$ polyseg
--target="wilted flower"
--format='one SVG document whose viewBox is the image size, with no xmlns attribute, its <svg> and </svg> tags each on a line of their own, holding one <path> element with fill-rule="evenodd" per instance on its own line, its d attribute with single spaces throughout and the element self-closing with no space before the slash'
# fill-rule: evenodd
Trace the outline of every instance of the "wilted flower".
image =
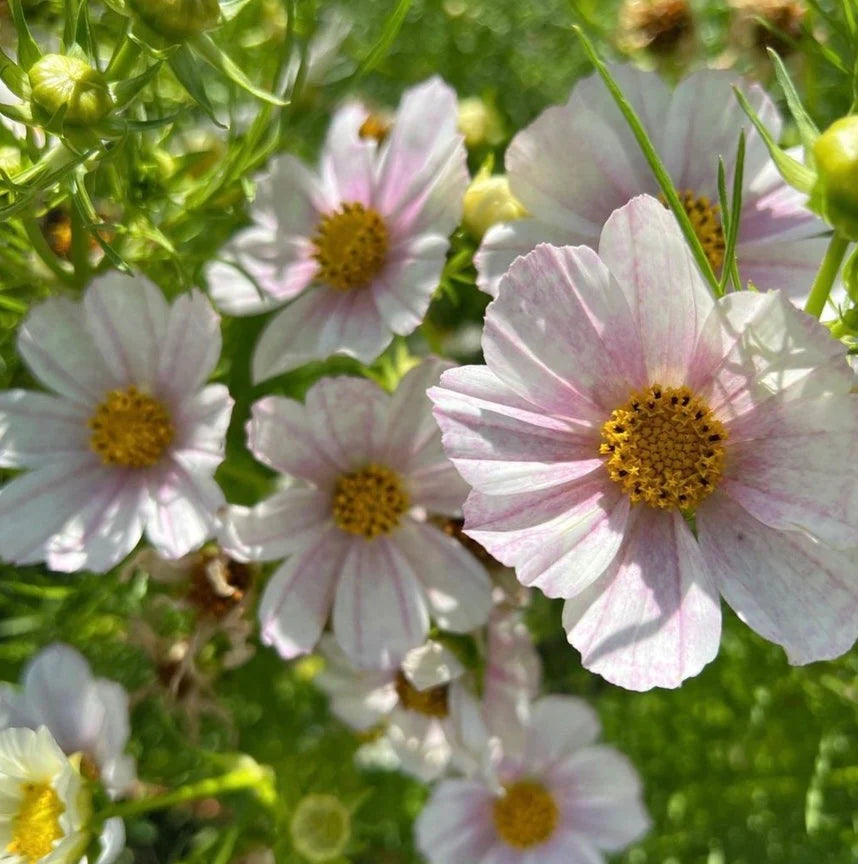
<svg viewBox="0 0 858 864">
<path fill-rule="evenodd" d="M 735 10 L 736 23 L 731 29 L 731 36 L 741 50 L 756 49 L 764 55 L 766 49 L 770 47 L 776 50 L 782 56 L 792 51 L 795 43 L 801 36 L 803 23 L 807 10 L 806 6 L 802 0 L 731 0 L 730 4 Z"/>
<path fill-rule="evenodd" d="M 637 111 L 667 169 L 716 274 L 721 272 L 725 250 L 717 186 L 718 156 L 724 157 L 729 184 L 741 129 L 747 134 L 740 227 L 736 251 L 741 278 L 762 290 L 783 289 L 794 302 L 805 299 L 826 249 L 825 224 L 806 209 L 806 196 L 788 186 L 777 171 L 765 145 L 750 125 L 730 87 L 737 79 L 730 72 L 704 70 L 685 78 L 672 92 L 655 73 L 622 67 L 612 70 L 625 95 Z M 565 105 L 550 108 L 514 138 L 505 155 L 511 190 L 533 217 L 495 226 L 486 235 L 476 259 L 479 287 L 493 295 L 512 261 L 541 243 L 597 245 L 602 226 L 612 212 L 641 193 L 658 195 L 661 189 L 610 94 L 597 75 L 579 82 Z M 774 104 L 758 85 L 746 88 L 749 101 L 777 140 L 782 122 Z"/>
<path fill-rule="evenodd" d="M 15 389 L 0 394 L 0 466 L 32 469 L 8 482 L 0 492 L 0 557 L 21 564 L 43 561 L 54 570 L 108 570 L 130 552 L 144 534 L 164 556 L 178 557 L 201 545 L 212 531 L 216 513 L 225 500 L 212 475 L 221 461 L 232 402 L 224 385 L 204 385 L 220 355 L 219 319 L 200 292 L 183 295 L 170 306 L 158 288 L 142 278 L 131 279 L 115 274 L 100 278 L 87 289 L 82 302 L 56 296 L 33 308 L 20 329 L 17 348 L 31 372 L 57 395 Z"/>
<path fill-rule="evenodd" d="M 429 359 L 409 371 L 391 397 L 365 378 L 323 378 L 308 391 L 305 404 L 272 395 L 254 404 L 248 428 L 249 448 L 259 460 L 294 479 L 294 483 L 252 508 L 232 506 L 227 517 L 223 546 L 235 557 L 248 560 L 276 560 L 288 556 L 265 587 L 259 611 L 262 641 L 275 646 L 286 659 L 313 650 L 332 608 L 335 638 L 352 661 L 365 666 L 394 665 L 427 637 L 430 613 L 442 628 L 464 633 L 484 624 L 490 608 L 489 582 L 483 567 L 462 546 L 426 520 L 427 514 L 457 515 L 467 489 L 443 453 L 425 390 L 436 381 L 445 364 Z"/>
<path fill-rule="evenodd" d="M 657 55 L 665 55 L 673 53 L 693 34 L 694 21 L 688 0 L 624 0 L 619 11 L 620 41 L 627 51 L 647 50 Z"/>
<path fill-rule="evenodd" d="M 34 729 L 44 726 L 48 728 L 58 745 L 67 755 L 80 754 L 83 758 L 82 770 L 100 780 L 112 798 L 127 793 L 136 780 L 135 762 L 125 751 L 129 736 L 128 696 L 123 687 L 115 681 L 94 677 L 85 658 L 70 646 L 58 643 L 42 649 L 28 664 L 23 673 L 22 691 L 8 684 L 0 684 L 0 728 L 23 727 Z"/>
<path fill-rule="evenodd" d="M 444 780 L 436 788 L 416 823 L 417 845 L 430 864 L 565 864 L 569 862 L 602 862 L 602 852 L 618 852 L 645 833 L 650 823 L 641 800 L 640 781 L 631 763 L 613 747 L 595 744 L 600 728 L 594 711 L 574 697 L 549 696 L 535 702 L 520 735 L 501 740 L 499 748 L 485 737 L 482 756 L 475 757 L 474 763 L 486 766 L 482 772 L 466 779 Z"/>
<path fill-rule="evenodd" d="M 465 506 L 465 530 L 497 559 L 516 568 L 520 581 L 567 599 L 563 622 L 586 667 L 631 690 L 678 685 L 717 655 L 721 625 L 719 593 L 751 628 L 784 647 L 793 664 L 834 657 L 849 649 L 858 634 L 858 584 L 853 563 L 840 551 L 856 545 L 858 412 L 844 347 L 779 293 L 737 292 L 712 301 L 673 218 L 656 200 L 643 195 L 610 216 L 598 249 L 541 246 L 512 266 L 487 314 L 483 345 L 487 365 L 445 371 L 440 386 L 430 390 L 447 453 L 473 489 Z M 687 520 L 693 514 L 696 538 Z"/>
<path fill-rule="evenodd" d="M 455 93 L 437 77 L 405 93 L 391 130 L 380 145 L 376 137 L 359 133 L 371 112 L 358 103 L 348 103 L 334 116 L 316 174 L 291 155 L 275 158 L 269 175 L 259 179 L 253 225 L 235 236 L 227 251 L 237 265 L 217 261 L 206 271 L 211 294 L 224 312 L 240 315 L 256 314 L 293 300 L 269 322 L 256 347 L 252 365 L 253 379 L 259 381 L 308 362 L 340 352 L 371 363 L 397 334 L 411 333 L 421 322 L 440 280 L 451 233 L 460 219 L 467 174 L 465 150 L 456 126 Z"/>
</svg>

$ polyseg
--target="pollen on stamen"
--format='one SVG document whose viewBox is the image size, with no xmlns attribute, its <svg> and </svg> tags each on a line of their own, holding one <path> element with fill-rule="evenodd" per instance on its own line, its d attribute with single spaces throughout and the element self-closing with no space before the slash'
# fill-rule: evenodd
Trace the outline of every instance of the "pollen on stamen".
<svg viewBox="0 0 858 864">
<path fill-rule="evenodd" d="M 634 503 L 642 502 L 659 509 L 676 509 L 692 511 L 716 488 L 723 472 L 727 431 L 704 402 L 686 387 L 668 388 L 654 385 L 644 391 L 631 394 L 626 404 L 614 410 L 602 427 L 600 453 L 606 457 L 605 466 L 611 479 L 617 482 Z"/>
<path fill-rule="evenodd" d="M 318 279 L 336 289 L 344 291 L 366 287 L 385 265 L 389 243 L 388 231 L 383 218 L 374 210 L 356 202 L 343 204 L 341 208 L 322 217 L 311 240 L 315 247 L 314 257 L 320 267 L 317 273 Z"/>
<path fill-rule="evenodd" d="M 522 780 L 504 786 L 504 794 L 495 799 L 493 807 L 493 821 L 499 836 L 508 845 L 518 849 L 527 849 L 545 842 L 551 837 L 557 827 L 559 816 L 558 808 L 552 793 L 540 783 L 532 780 Z"/>
<path fill-rule="evenodd" d="M 383 534 L 390 534 L 398 525 L 401 517 L 409 507 L 409 497 L 398 474 L 383 465 L 371 463 L 364 468 L 351 474 L 341 475 L 335 486 L 331 504 L 333 519 L 340 529 L 348 533 L 362 536 L 369 540 Z"/>
<path fill-rule="evenodd" d="M 413 686 L 400 670 L 395 678 L 395 689 L 403 708 L 429 717 L 444 718 L 449 714 L 448 696 L 449 688 L 447 684 L 420 690 Z"/>
<path fill-rule="evenodd" d="M 21 801 L 18 813 L 12 822 L 11 828 L 12 840 L 7 846 L 7 852 L 21 857 L 29 864 L 35 864 L 49 854 L 54 847 L 54 842 L 64 836 L 58 819 L 66 808 L 50 783 L 23 783 Z"/>
<path fill-rule="evenodd" d="M 92 432 L 90 438 L 91 449 L 99 456 L 104 464 L 130 468 L 150 467 L 158 463 L 173 439 L 175 432 L 169 412 L 163 404 L 151 396 L 141 392 L 133 385 L 126 389 L 109 391 L 87 423 Z"/>
<path fill-rule="evenodd" d="M 715 275 L 720 274 L 723 266 L 726 248 L 726 244 L 721 217 L 719 204 L 712 202 L 708 196 L 699 196 L 690 190 L 681 190 L 678 195 Z M 667 207 L 667 202 L 663 195 L 659 195 L 659 200 Z"/>
</svg>

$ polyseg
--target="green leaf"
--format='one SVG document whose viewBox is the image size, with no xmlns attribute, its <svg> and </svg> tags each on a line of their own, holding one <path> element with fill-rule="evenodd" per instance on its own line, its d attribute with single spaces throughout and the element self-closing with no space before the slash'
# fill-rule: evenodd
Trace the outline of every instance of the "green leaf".
<svg viewBox="0 0 858 864">
<path fill-rule="evenodd" d="M 74 207 L 87 229 L 96 240 L 106 256 L 116 268 L 132 276 L 133 272 L 130 266 L 103 237 L 101 232 L 95 229 L 96 225 L 101 224 L 101 220 L 97 213 L 86 188 L 83 176 L 73 175 L 71 185 L 71 196 Z"/>
<path fill-rule="evenodd" d="M 660 187 L 669 206 L 676 218 L 700 270 L 715 295 L 720 296 L 720 285 L 701 243 L 679 198 L 673 183 L 664 165 L 654 147 L 640 119 L 606 66 L 597 54 L 593 45 L 580 27 L 572 25 L 595 69 L 603 80 L 630 128 Z"/>
<path fill-rule="evenodd" d="M 400 0 L 385 23 L 384 29 L 357 71 L 355 78 L 359 80 L 375 68 L 387 53 L 402 26 L 412 4 L 412 0 Z"/>
<path fill-rule="evenodd" d="M 190 42 L 203 59 L 226 76 L 230 80 L 243 89 L 260 99 L 271 104 L 281 107 L 288 105 L 288 101 L 282 99 L 256 86 L 219 46 L 207 34 L 198 34 Z"/>
<path fill-rule="evenodd" d="M 18 48 L 17 53 L 18 61 L 25 71 L 29 71 L 30 67 L 42 57 L 42 52 L 33 38 L 28 27 L 20 0 L 9 0 L 9 5 L 11 9 L 18 39 Z"/>
<path fill-rule="evenodd" d="M 816 125 L 806 110 L 785 66 L 775 49 L 769 48 L 768 53 L 774 65 L 777 79 L 784 93 L 791 114 L 797 125 L 803 146 L 808 154 L 812 154 L 812 145 L 820 134 Z"/>
<path fill-rule="evenodd" d="M 226 124 L 222 123 L 217 117 L 213 106 L 208 97 L 194 57 L 187 45 L 182 45 L 169 55 L 168 62 L 171 69 L 188 93 L 213 121 L 217 125 L 223 128 L 227 128 Z"/>
<path fill-rule="evenodd" d="M 119 111 L 128 105 L 149 83 L 157 74 L 163 62 L 158 61 L 137 76 L 119 81 L 111 88 L 115 104 L 115 110 Z"/>
<path fill-rule="evenodd" d="M 722 294 L 726 289 L 727 282 L 731 279 L 736 290 L 743 290 L 735 252 L 740 225 L 746 141 L 744 132 L 741 132 L 738 142 L 729 212 L 727 216 L 724 162 L 719 157 L 719 194 L 721 198 L 722 223 L 725 231 L 725 248 L 724 263 L 720 283 Z"/>
<path fill-rule="evenodd" d="M 734 87 L 734 91 L 743 109 L 763 139 L 780 174 L 789 185 L 805 194 L 810 192 L 816 180 L 815 172 L 791 156 L 776 143 L 744 95 L 738 88 Z"/>
<path fill-rule="evenodd" d="M 225 21 L 229 21 L 236 17 L 252 0 L 221 0 L 220 5 L 222 17 Z"/>
<path fill-rule="evenodd" d="M 13 93 L 18 97 L 24 99 L 29 86 L 26 73 L 10 58 L 0 48 L 0 78 Z"/>
</svg>

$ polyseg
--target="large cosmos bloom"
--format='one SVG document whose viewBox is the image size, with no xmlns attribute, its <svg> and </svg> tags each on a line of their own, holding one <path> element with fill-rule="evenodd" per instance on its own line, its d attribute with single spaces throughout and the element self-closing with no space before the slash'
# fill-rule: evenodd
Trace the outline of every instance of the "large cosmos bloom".
<svg viewBox="0 0 858 864">
<path fill-rule="evenodd" d="M 432 418 L 426 389 L 437 381 L 444 364 L 429 359 L 410 371 L 390 397 L 370 380 L 342 377 L 322 379 L 307 392 L 305 404 L 273 395 L 254 404 L 248 428 L 249 448 L 259 460 L 290 477 L 293 484 L 252 508 L 232 507 L 226 522 L 224 548 L 240 560 L 277 560 L 289 556 L 267 583 L 260 606 L 261 638 L 287 658 L 311 651 L 319 639 L 332 605 L 334 637 L 354 664 L 379 667 L 400 663 L 407 651 L 425 642 L 430 614 L 443 629 L 466 632 L 484 624 L 491 605 L 489 580 L 480 562 L 457 541 L 427 521 L 426 514 L 456 516 L 468 490 L 442 451 L 439 432 Z"/>
<path fill-rule="evenodd" d="M 738 81 L 733 73 L 709 70 L 697 72 L 682 81 L 673 91 L 654 73 L 620 66 L 612 71 L 643 122 L 677 189 L 717 276 L 720 272 L 724 254 L 717 181 L 718 157 L 723 156 L 730 185 L 737 145 L 743 127 L 747 136 L 740 229 L 736 251 L 741 277 L 761 290 L 782 289 L 795 302 L 805 299 L 825 253 L 827 226 L 805 208 L 806 196 L 789 187 L 778 173 L 761 138 L 751 127 L 730 86 Z M 608 90 L 597 74 L 577 83 L 566 105 L 549 108 L 513 139 L 504 157 L 511 189 L 533 218 L 497 225 L 488 230 L 476 259 L 479 287 L 496 297 L 499 281 L 514 259 L 543 242 L 597 247 L 601 230 L 611 213 L 641 193 L 659 196 L 660 188 Z M 777 140 L 783 123 L 774 104 L 758 84 L 744 87 L 751 104 Z"/>
<path fill-rule="evenodd" d="M 415 827 L 418 847 L 431 864 L 602 864 L 604 852 L 617 852 L 644 834 L 650 822 L 641 801 L 640 781 L 631 763 L 612 747 L 594 744 L 601 728 L 593 710 L 575 697 L 547 696 L 533 704 L 528 723 L 514 740 L 503 739 L 499 750 L 495 744 L 489 759 L 474 759 L 486 765 L 487 770 L 471 778 L 442 781 L 419 816 Z"/>
<path fill-rule="evenodd" d="M 226 253 L 231 263 L 217 262 L 206 272 L 211 293 L 222 310 L 235 315 L 256 314 L 293 300 L 267 324 L 254 353 L 252 374 L 256 382 L 310 361 L 340 352 L 371 363 L 397 334 L 409 334 L 420 324 L 441 278 L 451 233 L 459 222 L 468 178 L 463 140 L 456 127 L 457 109 L 455 93 L 436 77 L 406 92 L 389 131 L 378 126 L 365 106 L 350 102 L 334 115 L 317 172 L 313 172 L 291 154 L 274 159 L 269 175 L 260 180 L 253 210 L 254 224 L 235 237 Z"/>
<path fill-rule="evenodd" d="M 854 547 L 858 529 L 858 407 L 844 347 L 779 293 L 738 292 L 713 302 L 671 215 L 654 199 L 642 195 L 611 216 L 598 249 L 541 246 L 512 266 L 486 316 L 483 347 L 487 364 L 446 371 L 440 387 L 431 390 L 447 453 L 473 490 L 465 506 L 465 531 L 501 562 L 516 568 L 519 579 L 553 597 L 568 598 L 563 617 L 570 642 L 581 651 L 584 666 L 632 690 L 678 685 L 717 655 L 721 624 L 719 594 L 761 635 L 784 646 L 792 663 L 834 658 L 850 648 L 858 633 L 858 581 L 853 563 L 838 550 Z"/>
<path fill-rule="evenodd" d="M 211 533 L 216 512 L 225 500 L 212 475 L 221 461 L 232 401 L 224 385 L 204 386 L 220 355 L 219 318 L 199 291 L 181 296 L 171 306 L 151 282 L 112 274 L 90 285 L 81 303 L 57 296 L 32 309 L 19 331 L 18 350 L 34 375 L 57 395 L 13 389 L 0 394 L 0 466 L 30 469 L 0 489 L 0 557 L 21 564 L 45 561 L 54 571 L 107 570 L 128 554 L 144 534 L 165 556 L 178 557 L 201 544 Z"/>
<path fill-rule="evenodd" d="M 33 729 L 46 726 L 66 755 L 80 754 L 84 757 L 87 773 L 97 776 L 112 798 L 127 792 L 136 779 L 135 760 L 124 752 L 129 736 L 128 695 L 122 686 L 114 681 L 94 677 L 85 658 L 70 646 L 58 643 L 44 648 L 26 665 L 20 690 L 8 684 L 0 684 L 0 727 L 25 727 Z"/>
</svg>

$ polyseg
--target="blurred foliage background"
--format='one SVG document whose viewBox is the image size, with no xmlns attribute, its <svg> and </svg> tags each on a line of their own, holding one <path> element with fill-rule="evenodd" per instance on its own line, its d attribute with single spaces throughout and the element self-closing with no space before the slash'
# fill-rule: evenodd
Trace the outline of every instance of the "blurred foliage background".
<svg viewBox="0 0 858 864">
<path fill-rule="evenodd" d="M 438 72 L 464 97 L 477 96 L 497 112 L 495 132 L 470 150 L 473 171 L 489 157 L 499 169 L 509 137 L 552 102 L 562 101 L 588 66 L 570 25 L 582 24 L 610 58 L 621 57 L 617 0 L 415 0 L 411 3 L 356 0 L 340 7 L 311 0 L 252 0 L 215 37 L 259 84 L 270 87 L 290 45 L 300 51 L 333 15 L 346 21 L 337 58 L 280 117 L 208 69 L 201 72 L 216 116 L 232 128 L 220 130 L 166 71 L 134 115 L 144 120 L 152 109 L 176 116 L 167 126 L 115 141 L 85 181 L 122 260 L 150 276 L 170 294 L 201 281 L 201 267 L 246 220 L 252 173 L 276 149 L 314 158 L 334 104 L 356 92 L 378 107 L 395 107 L 403 88 Z M 226 646 L 219 636 L 202 646 L 198 663 L 205 676 L 198 693 L 167 694 L 168 647 L 193 635 L 197 619 L 173 590 L 138 575 L 62 576 L 32 568 L 0 571 L 0 677 L 14 681 L 27 658 L 49 641 L 64 640 L 82 649 L 98 673 L 121 681 L 134 696 L 132 748 L 146 783 L 171 787 L 224 770 L 226 754 L 244 752 L 275 768 L 280 799 L 273 815 L 250 795 L 235 795 L 130 821 L 125 862 L 228 864 L 255 847 L 272 847 L 279 862 L 305 862 L 291 844 L 288 825 L 295 803 L 309 793 L 334 793 L 353 811 L 352 836 L 341 860 L 360 864 L 415 864 L 410 825 L 427 794 L 422 786 L 397 774 L 356 769 L 351 758 L 360 741 L 327 713 L 325 699 L 313 688 L 314 658 L 286 665 L 265 647 L 238 670 L 221 668 Z M 679 691 L 636 694 L 617 689 L 583 670 L 561 631 L 558 605 L 536 597 L 529 620 L 546 666 L 545 690 L 582 695 L 599 710 L 607 739 L 629 755 L 642 775 L 654 829 L 641 843 L 616 859 L 631 864 L 835 864 L 858 861 L 858 650 L 835 662 L 791 669 L 780 649 L 764 643 L 728 614 L 719 658 Z M 69 253 L 52 246 L 53 259 L 34 259 L 31 244 L 34 227 L 50 240 L 49 226 L 64 218 L 74 236 L 82 231 L 69 184 L 63 183 L 0 225 L 0 385 L 24 386 L 29 380 L 14 356 L 14 328 L 32 301 L 54 290 L 76 291 L 111 261 L 67 263 Z M 823 126 L 849 109 L 847 73 L 832 60 L 851 56 L 839 18 L 840 2 L 811 2 L 801 28 L 779 44 L 817 122 Z M 690 41 L 674 54 L 638 57 L 673 78 L 693 64 L 733 66 L 772 83 L 759 43 L 741 36 L 727 2 L 696 2 Z M 269 487 L 270 477 L 243 449 L 243 421 L 256 392 L 250 388 L 246 360 L 262 321 L 225 321 L 225 359 L 218 373 L 239 398 L 229 442 L 230 459 L 218 477 L 232 501 L 253 501 Z M 447 279 L 424 327 L 409 340 L 412 351 L 439 350 L 461 359 L 473 359 L 485 298 L 476 291 L 468 264 Z M 60 0 L 26 2 L 28 22 L 43 47 L 55 49 L 64 14 Z M 265 390 L 299 397 L 320 374 L 357 368 L 340 360 L 297 371 L 267 384 Z M 120 16 L 92 1 L 90 11 L 99 45 L 114 45 L 125 24 Z M 0 13 L 0 43 L 15 50 L 14 28 Z M 472 249 L 473 241 L 457 235 L 455 249 Z"/>
</svg>

